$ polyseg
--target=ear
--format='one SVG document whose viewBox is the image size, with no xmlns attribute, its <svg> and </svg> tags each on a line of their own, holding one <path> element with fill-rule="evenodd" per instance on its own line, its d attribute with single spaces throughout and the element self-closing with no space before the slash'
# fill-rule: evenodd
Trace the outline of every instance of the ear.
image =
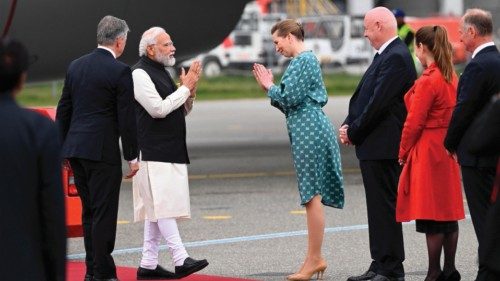
<svg viewBox="0 0 500 281">
<path fill-rule="evenodd" d="M 470 25 L 467 29 L 467 31 L 471 36 L 471 37 L 475 38 L 477 33 L 475 28 L 474 28 L 471 26 Z"/>
<path fill-rule="evenodd" d="M 147 54 L 152 57 L 154 57 L 155 52 L 154 49 L 153 45 L 148 45 L 146 49 Z"/>
</svg>

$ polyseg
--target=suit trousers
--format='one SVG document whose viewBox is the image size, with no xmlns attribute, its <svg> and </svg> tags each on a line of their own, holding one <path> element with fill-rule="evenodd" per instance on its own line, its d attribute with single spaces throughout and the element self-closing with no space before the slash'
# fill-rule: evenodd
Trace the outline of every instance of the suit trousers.
<svg viewBox="0 0 500 281">
<path fill-rule="evenodd" d="M 469 210 L 479 246 L 478 249 L 479 256 L 482 255 L 485 234 L 484 232 L 487 214 L 491 205 L 490 199 L 494 181 L 495 173 L 495 168 L 491 167 L 484 168 L 461 166 L 463 184 Z"/>
<path fill-rule="evenodd" d="M 82 202 L 82 220 L 84 236 L 84 243 L 86 254 L 86 273 L 92 275 L 96 278 L 116 278 L 116 268 L 111 254 L 114 249 L 116 233 L 116 228 L 118 209 L 119 193 L 122 177 L 122 172 L 121 165 L 112 164 L 76 158 L 69 159 L 74 175 L 75 183 Z"/>
<path fill-rule="evenodd" d="M 392 160 L 360 160 L 360 166 L 364 184 L 366 197 L 368 218 L 370 250 L 371 254 L 372 262 L 370 266 L 370 270 L 387 277 L 404 277 L 404 273 L 403 262 L 405 258 L 402 229 L 402 225 L 396 221 L 395 212 L 399 176 L 401 172 L 401 168 L 396 159 Z"/>
<path fill-rule="evenodd" d="M 488 212 L 485 228 L 484 249 L 479 257 L 480 269 L 478 273 L 477 281 L 496 281 L 500 280 L 500 201 L 498 198 L 495 203 L 493 203 Z M 500 175 L 496 176 L 500 178 Z"/>
</svg>

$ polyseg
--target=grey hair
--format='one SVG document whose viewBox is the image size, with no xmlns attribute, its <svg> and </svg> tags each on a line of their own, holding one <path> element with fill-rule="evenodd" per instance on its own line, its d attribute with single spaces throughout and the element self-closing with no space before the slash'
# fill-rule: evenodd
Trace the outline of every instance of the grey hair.
<svg viewBox="0 0 500 281">
<path fill-rule="evenodd" d="M 152 45 L 157 43 L 157 36 L 163 33 L 166 33 L 165 29 L 160 27 L 151 27 L 151 28 L 145 31 L 142 36 L 139 45 L 139 56 L 141 57 L 145 55 L 146 55 L 146 50 L 148 46 Z"/>
<path fill-rule="evenodd" d="M 492 16 L 490 12 L 481 9 L 476 8 L 472 9 L 468 9 L 463 17 L 463 20 L 466 25 L 473 26 L 476 30 L 479 36 L 491 36 L 493 31 L 493 27 Z"/>
<path fill-rule="evenodd" d="M 115 40 L 121 37 L 126 39 L 127 34 L 130 30 L 126 22 L 123 20 L 110 15 L 106 15 L 108 16 L 103 17 L 99 23 L 97 29 L 97 42 L 99 45 L 108 46 L 114 44 Z"/>
</svg>

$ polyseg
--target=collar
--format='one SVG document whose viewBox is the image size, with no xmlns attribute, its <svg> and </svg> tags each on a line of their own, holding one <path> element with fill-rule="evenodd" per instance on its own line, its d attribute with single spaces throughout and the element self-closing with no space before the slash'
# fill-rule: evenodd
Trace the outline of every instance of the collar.
<svg viewBox="0 0 500 281">
<path fill-rule="evenodd" d="M 423 70 L 422 75 L 428 75 L 433 72 L 438 68 L 436 63 L 434 62 L 429 65 Z"/>
<path fill-rule="evenodd" d="M 386 49 L 388 45 L 398 38 L 398 36 L 396 36 L 392 38 L 385 42 L 377 51 L 378 54 L 382 54 L 382 52 Z"/>
<path fill-rule="evenodd" d="M 472 59 L 473 58 L 482 50 L 487 47 L 491 46 L 495 46 L 495 44 L 492 40 L 492 42 L 488 42 L 481 45 L 477 47 L 474 51 L 472 55 Z"/>
<path fill-rule="evenodd" d="M 114 51 L 111 49 L 107 47 L 100 45 L 99 44 L 97 48 L 106 50 L 110 52 L 113 56 L 116 60 L 116 55 Z"/>
</svg>

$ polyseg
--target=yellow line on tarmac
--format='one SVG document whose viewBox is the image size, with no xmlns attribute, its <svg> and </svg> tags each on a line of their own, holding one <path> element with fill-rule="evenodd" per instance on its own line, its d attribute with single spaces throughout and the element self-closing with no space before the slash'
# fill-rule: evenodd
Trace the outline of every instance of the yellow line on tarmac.
<svg viewBox="0 0 500 281">
<path fill-rule="evenodd" d="M 119 220 L 118 219 L 117 224 L 126 224 L 130 223 L 130 221 L 124 220 Z"/>
<path fill-rule="evenodd" d="M 230 219 L 233 217 L 228 215 L 223 216 L 225 215 L 220 215 L 218 216 L 203 216 L 204 219 L 211 220 L 225 220 Z"/>
<path fill-rule="evenodd" d="M 292 171 L 279 171 L 275 172 L 261 172 L 239 173 L 234 173 L 206 174 L 190 175 L 188 179 L 192 180 L 219 179 L 227 179 L 250 178 L 264 177 L 281 176 L 294 176 L 296 172 Z M 343 168 L 343 174 L 354 174 L 360 172 L 360 168 Z M 131 182 L 131 179 L 123 179 L 123 182 Z"/>
<path fill-rule="evenodd" d="M 306 214 L 306 211 L 304 210 L 294 210 L 289 212 L 291 213 L 289 214 L 300 215 Z"/>
</svg>

